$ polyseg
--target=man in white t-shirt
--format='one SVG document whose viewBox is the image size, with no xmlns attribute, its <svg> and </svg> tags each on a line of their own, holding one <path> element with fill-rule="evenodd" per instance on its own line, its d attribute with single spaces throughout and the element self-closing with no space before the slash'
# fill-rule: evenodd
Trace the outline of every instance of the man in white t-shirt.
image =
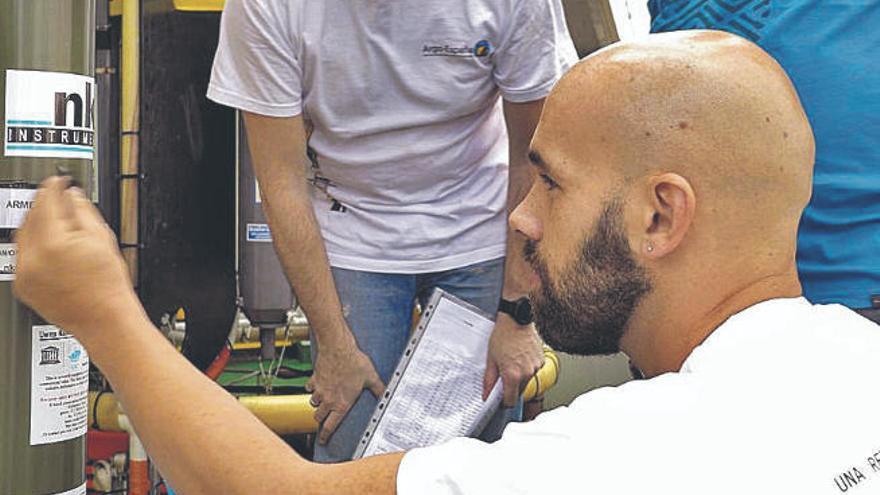
<svg viewBox="0 0 880 495">
<path fill-rule="evenodd" d="M 60 179 L 48 180 L 18 236 L 20 258 L 15 289 L 23 301 L 79 338 L 114 386 L 147 449 L 173 487 L 182 493 L 445 494 L 799 494 L 877 493 L 880 488 L 880 396 L 877 392 L 880 336 L 876 324 L 839 305 L 813 305 L 803 299 L 794 261 L 798 219 L 810 196 L 814 149 L 812 132 L 795 91 L 782 69 L 756 45 L 720 31 L 692 31 L 657 35 L 605 49 L 574 66 L 549 96 L 529 154 L 540 176 L 510 221 L 528 240 L 525 255 L 534 269 L 532 285 L 541 335 L 559 349 L 587 355 L 625 350 L 649 379 L 587 393 L 569 406 L 542 414 L 534 422 L 510 425 L 500 440 L 492 444 L 461 438 L 442 445 L 333 465 L 305 462 L 220 388 L 188 364 L 154 328 L 139 305 L 112 236 L 87 198 Z"/>
<path fill-rule="evenodd" d="M 577 57 L 567 30 L 560 0 L 412 0 L 388 2 L 337 0 L 313 1 L 227 0 L 208 95 L 209 99 L 242 110 L 253 161 L 277 253 L 313 329 L 315 372 L 309 384 L 320 430 L 314 459 L 327 462 L 349 460 L 409 339 L 414 301 L 425 302 L 435 287 L 443 288 L 499 318 L 490 344 L 485 390 L 502 378 L 506 406 L 515 406 L 522 383 L 534 374 L 544 357 L 530 318 L 513 319 L 509 307 L 527 306 L 526 289 L 512 256 L 504 266 L 507 246 L 519 253 L 522 245 L 506 244 L 507 216 L 532 184 L 526 152 L 546 94 Z M 499 414 L 483 436 L 496 439 L 508 418 L 519 416 L 517 409 Z"/>
</svg>

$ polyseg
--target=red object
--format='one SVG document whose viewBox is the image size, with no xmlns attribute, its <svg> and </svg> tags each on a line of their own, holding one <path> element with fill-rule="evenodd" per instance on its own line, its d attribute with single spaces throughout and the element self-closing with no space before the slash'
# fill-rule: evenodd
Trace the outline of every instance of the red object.
<svg viewBox="0 0 880 495">
<path fill-rule="evenodd" d="M 232 353 L 232 351 L 229 345 L 225 345 L 212 363 L 205 372 L 206 376 L 216 381 L 222 373 L 228 363 Z"/>
<path fill-rule="evenodd" d="M 110 460 L 114 454 L 121 452 L 128 453 L 129 441 L 128 434 L 124 432 L 114 432 L 89 429 L 87 435 L 87 457 L 90 462 L 95 462 L 99 460 Z"/>
<path fill-rule="evenodd" d="M 94 464 L 101 460 L 110 461 L 115 453 L 127 453 L 129 446 L 129 435 L 125 432 L 115 432 L 95 430 L 90 428 L 87 434 L 87 453 L 88 463 L 86 469 L 87 477 L 88 481 L 87 488 L 94 488 L 92 478 L 94 471 Z"/>
<path fill-rule="evenodd" d="M 129 476 L 128 495 L 149 495 L 151 487 L 151 484 L 149 478 L 149 463 L 145 460 L 135 461 L 137 460 L 129 460 Z"/>
</svg>

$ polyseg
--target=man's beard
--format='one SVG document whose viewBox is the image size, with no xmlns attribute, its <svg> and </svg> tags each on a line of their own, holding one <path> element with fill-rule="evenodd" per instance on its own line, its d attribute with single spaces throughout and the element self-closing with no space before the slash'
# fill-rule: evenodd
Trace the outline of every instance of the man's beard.
<svg viewBox="0 0 880 495">
<path fill-rule="evenodd" d="M 578 259 L 560 277 L 559 283 L 555 286 L 551 283 L 546 266 L 538 255 L 535 242 L 529 239 L 524 249 L 524 255 L 541 280 L 541 288 L 532 293 L 536 314 L 536 326 L 544 341 L 554 349 L 563 352 L 586 356 L 612 354 L 620 351 L 620 342 L 630 318 L 643 296 L 652 290 L 646 271 L 634 260 L 621 224 L 622 206 L 620 200 L 610 200 L 603 205 L 603 211 L 591 235 L 583 242 Z"/>
</svg>

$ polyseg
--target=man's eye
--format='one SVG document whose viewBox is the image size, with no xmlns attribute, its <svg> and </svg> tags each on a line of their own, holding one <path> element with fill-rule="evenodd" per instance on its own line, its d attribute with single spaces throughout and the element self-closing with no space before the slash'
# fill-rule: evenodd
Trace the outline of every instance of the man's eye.
<svg viewBox="0 0 880 495">
<path fill-rule="evenodd" d="M 544 174 L 540 174 L 539 176 L 542 181 L 546 184 L 548 190 L 552 190 L 557 188 L 558 184 L 551 178 L 548 175 Z"/>
</svg>

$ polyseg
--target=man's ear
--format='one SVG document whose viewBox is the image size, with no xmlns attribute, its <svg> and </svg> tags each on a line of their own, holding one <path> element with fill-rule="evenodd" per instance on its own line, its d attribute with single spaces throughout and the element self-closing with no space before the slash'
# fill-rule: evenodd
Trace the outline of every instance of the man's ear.
<svg viewBox="0 0 880 495">
<path fill-rule="evenodd" d="M 641 236 L 640 254 L 648 258 L 658 259 L 671 253 L 676 250 L 683 240 L 691 227 L 696 211 L 696 198 L 694 190 L 689 181 L 680 175 L 672 173 L 665 173 L 648 178 L 647 185 L 647 195 L 646 214 L 643 221 Z"/>
</svg>

